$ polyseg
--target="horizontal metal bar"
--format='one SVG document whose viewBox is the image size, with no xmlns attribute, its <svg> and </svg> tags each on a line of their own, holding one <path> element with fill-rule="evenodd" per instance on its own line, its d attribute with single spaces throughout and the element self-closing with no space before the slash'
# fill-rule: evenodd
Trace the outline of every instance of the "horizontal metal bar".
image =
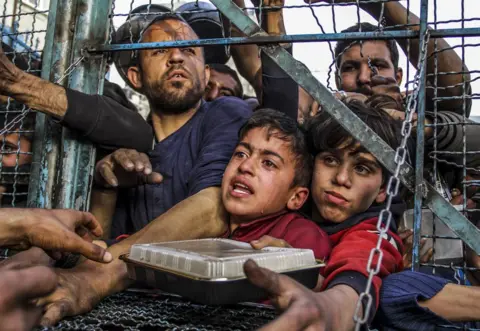
<svg viewBox="0 0 480 331">
<path fill-rule="evenodd" d="M 286 43 L 297 42 L 312 42 L 327 41 L 357 39 L 359 40 L 378 39 L 395 39 L 418 38 L 418 33 L 415 31 L 403 30 L 397 31 L 371 32 L 338 33 L 324 34 L 302 34 L 274 36 L 264 35 L 260 35 L 249 37 L 213 38 L 209 39 L 187 40 L 183 40 L 160 42 L 124 44 L 106 45 L 99 45 L 90 47 L 86 50 L 90 53 L 96 53 L 122 51 L 142 50 L 146 49 L 167 48 L 195 47 L 215 45 L 219 45 L 262 44 Z"/>
<path fill-rule="evenodd" d="M 388 39 L 409 39 L 418 38 L 418 32 L 410 30 L 399 30 L 387 31 L 385 30 L 381 32 L 362 32 L 340 33 L 314 34 L 302 34 L 273 36 L 257 35 L 249 37 L 213 38 L 209 39 L 189 40 L 184 40 L 161 42 L 103 45 L 91 46 L 86 51 L 90 53 L 96 53 L 126 51 L 165 48 L 199 47 L 219 45 L 261 44 L 261 45 L 281 43 L 308 42 L 322 42 L 342 40 L 364 40 L 377 39 L 381 40 Z M 432 30 L 431 37 L 432 38 L 470 36 L 480 36 L 480 28 L 469 28 L 465 29 L 452 29 Z"/>
<path fill-rule="evenodd" d="M 444 29 L 430 30 L 430 38 L 437 38 L 458 37 L 473 37 L 480 36 L 480 28 L 454 28 L 452 29 Z"/>
</svg>

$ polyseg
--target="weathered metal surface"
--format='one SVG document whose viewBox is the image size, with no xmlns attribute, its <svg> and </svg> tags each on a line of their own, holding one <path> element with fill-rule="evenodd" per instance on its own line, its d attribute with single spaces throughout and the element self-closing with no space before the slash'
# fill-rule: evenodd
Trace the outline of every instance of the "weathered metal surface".
<svg viewBox="0 0 480 331">
<path fill-rule="evenodd" d="M 29 188 L 28 203 L 29 207 L 51 208 L 54 195 L 55 182 L 58 166 L 58 159 L 60 151 L 61 129 L 61 125 L 57 123 L 43 114 L 37 113 L 35 131 L 33 150 L 33 158 Z M 71 0 L 51 0 L 50 4 L 45 46 L 42 61 L 42 78 L 52 81 L 57 81 L 65 72 L 69 65 L 73 34 L 72 30 L 75 14 L 75 8 Z"/>
<path fill-rule="evenodd" d="M 62 136 L 62 147 L 61 168 L 54 207 L 59 208 L 73 208 L 79 210 L 88 210 L 90 197 L 92 176 L 95 164 L 95 149 L 92 143 L 71 130 L 64 128 Z M 86 42 L 104 43 L 107 39 L 109 31 L 109 15 L 111 8 L 111 1 L 101 0 L 76 0 L 77 12 L 74 37 L 74 51 L 72 55 L 72 63 L 82 56 L 81 51 Z M 105 65 L 103 57 L 89 57 L 80 63 L 70 77 L 69 88 L 84 92 L 88 94 L 97 94 L 102 92 Z"/>
<path fill-rule="evenodd" d="M 422 212 L 424 193 L 423 177 L 424 169 L 425 135 L 425 118 L 426 96 L 426 68 L 427 64 L 425 63 L 420 73 L 418 89 L 417 118 L 417 127 L 416 134 L 417 138 L 416 145 L 415 185 L 414 209 L 413 238 L 412 263 L 412 270 L 418 270 L 419 267 Z M 427 29 L 428 11 L 428 0 L 421 0 L 420 27 L 420 45 L 424 45 L 425 43 Z"/>
<path fill-rule="evenodd" d="M 303 64 L 295 60 L 289 53 L 279 46 L 262 47 L 261 49 L 269 56 L 291 77 L 301 86 L 330 114 L 357 140 L 373 154 L 389 171 L 395 171 L 395 152 L 379 137 L 342 103 L 333 96 L 326 87 L 321 84 Z M 424 180 L 420 187 L 424 189 L 425 204 L 471 248 L 480 254 L 480 231 L 448 202 L 427 183 Z M 225 0 L 210 0 L 214 5 L 229 19 L 247 35 L 264 33 L 255 22 L 246 16 L 240 8 Z M 413 191 L 415 187 L 414 169 L 405 164 L 401 169 L 399 178 L 406 187 Z"/>
<path fill-rule="evenodd" d="M 293 35 L 265 36 L 260 35 L 248 37 L 241 37 L 221 38 L 194 40 L 182 40 L 167 42 L 134 43 L 130 44 L 98 45 L 92 46 L 88 48 L 88 53 L 97 53 L 138 50 L 163 48 L 220 45 L 261 44 L 260 45 L 284 43 L 307 42 L 323 42 L 356 39 L 354 40 L 385 39 L 410 39 L 419 37 L 419 32 L 410 30 L 385 30 L 381 32 L 328 33 L 324 34 L 297 34 Z M 480 28 L 468 28 L 464 29 L 444 29 L 432 31 L 430 37 L 437 38 L 461 36 L 466 34 L 469 36 L 480 36 Z"/>
</svg>

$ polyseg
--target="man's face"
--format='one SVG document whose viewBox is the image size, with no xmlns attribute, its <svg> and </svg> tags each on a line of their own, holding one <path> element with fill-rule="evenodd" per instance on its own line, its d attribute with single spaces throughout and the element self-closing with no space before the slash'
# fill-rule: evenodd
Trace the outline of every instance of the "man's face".
<svg viewBox="0 0 480 331">
<path fill-rule="evenodd" d="M 210 72 L 210 78 L 204 94 L 204 99 L 208 101 L 212 101 L 219 97 L 226 96 L 230 96 L 243 97 L 237 93 L 239 89 L 237 81 L 230 75 L 226 73 L 222 73 L 211 69 Z"/>
<path fill-rule="evenodd" d="M 348 92 L 353 92 L 360 93 L 371 96 L 372 92 L 371 80 L 372 76 L 377 75 L 388 78 L 392 78 L 399 84 L 401 83 L 402 75 L 401 69 L 395 69 L 391 59 L 391 54 L 387 44 L 383 41 L 365 41 L 362 46 L 359 44 L 354 45 L 347 49 L 341 57 L 337 75 L 337 85 L 338 89 Z M 377 72 L 372 72 L 372 66 Z"/>
<path fill-rule="evenodd" d="M 386 197 L 385 191 L 382 187 L 382 169 L 372 154 L 359 151 L 359 145 L 358 144 L 352 148 L 338 148 L 329 152 L 322 152 L 317 155 L 315 159 L 314 171 L 311 190 L 313 199 L 316 207 L 322 218 L 331 222 L 340 223 L 352 216 L 366 211 L 371 206 L 373 202 L 382 203 Z M 348 144 L 342 144 L 344 147 Z"/>
<path fill-rule="evenodd" d="M 255 128 L 248 131 L 236 148 L 232 157 L 225 171 L 222 183 L 222 197 L 225 208 L 231 215 L 232 220 L 236 222 L 246 222 L 284 210 L 285 208 L 294 209 L 299 209 L 308 195 L 308 190 L 304 188 L 292 187 L 295 174 L 295 162 L 291 152 L 289 143 L 275 137 L 275 130 L 269 137 L 267 128 Z M 302 194 L 303 201 L 296 200 L 298 194 Z"/>
<path fill-rule="evenodd" d="M 2 167 L 12 167 L 19 166 L 31 163 L 32 157 L 30 153 L 31 151 L 31 144 L 29 140 L 17 133 L 12 133 L 5 136 L 0 134 L 0 139 L 2 159 Z M 18 157 L 18 163 L 16 162 Z"/>
<path fill-rule="evenodd" d="M 201 48 L 190 47 L 188 48 L 156 49 L 141 51 L 139 57 L 139 66 L 129 68 L 128 76 L 133 85 L 140 91 L 146 95 L 153 108 L 158 108 L 164 112 L 179 113 L 189 110 L 199 103 L 204 92 L 209 74 L 205 67 L 203 54 Z M 199 39 L 188 25 L 183 22 L 172 19 L 167 19 L 150 26 L 145 32 L 141 42 L 154 42 Z"/>
</svg>

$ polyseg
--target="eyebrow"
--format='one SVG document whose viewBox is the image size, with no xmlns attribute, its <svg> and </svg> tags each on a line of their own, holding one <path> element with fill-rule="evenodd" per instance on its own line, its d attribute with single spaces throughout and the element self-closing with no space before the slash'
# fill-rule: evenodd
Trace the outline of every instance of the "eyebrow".
<svg viewBox="0 0 480 331">
<path fill-rule="evenodd" d="M 356 60 L 348 60 L 344 61 L 341 65 L 340 68 L 342 68 L 347 65 L 352 65 L 357 66 L 360 61 Z"/>
<path fill-rule="evenodd" d="M 360 153 L 356 153 L 356 160 L 359 162 L 363 163 L 372 167 L 376 169 L 380 169 L 381 167 L 378 162 L 379 161 L 373 160 L 372 160 L 361 155 L 359 154 L 363 152 L 358 152 Z"/>
<path fill-rule="evenodd" d="M 260 150 L 260 152 L 261 155 L 267 155 L 274 156 L 280 159 L 283 164 L 285 164 L 285 161 L 283 157 L 277 153 L 273 151 L 265 149 Z M 250 144 L 243 142 L 241 142 L 237 145 L 242 146 L 251 152 L 255 150 L 257 148 L 252 147 Z"/>
</svg>

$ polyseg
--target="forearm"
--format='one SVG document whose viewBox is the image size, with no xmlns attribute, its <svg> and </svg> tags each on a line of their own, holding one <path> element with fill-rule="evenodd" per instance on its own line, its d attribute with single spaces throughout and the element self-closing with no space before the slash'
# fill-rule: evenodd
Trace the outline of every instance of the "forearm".
<svg viewBox="0 0 480 331">
<path fill-rule="evenodd" d="M 155 219 L 144 228 L 121 242 L 110 247 L 109 252 L 114 256 L 114 261 L 108 264 L 103 265 L 95 263 L 95 267 L 109 279 L 107 289 L 104 295 L 108 295 L 124 289 L 130 284 L 125 263 L 117 258 L 121 255 L 129 252 L 130 248 L 133 244 L 179 240 L 194 239 L 209 237 L 216 237 L 224 233 L 226 229 L 226 214 L 221 201 L 220 187 L 211 187 L 200 192 L 184 200 L 173 207 L 165 213 Z M 93 262 L 87 261 L 83 264 L 92 264 Z"/>
<path fill-rule="evenodd" d="M 435 74 L 435 62 L 437 62 L 437 72 L 460 72 L 464 71 L 461 59 L 453 49 L 447 49 L 451 47 L 444 38 L 430 39 L 428 46 L 427 74 Z M 420 19 L 410 12 L 407 20 L 407 10 L 400 2 L 390 2 L 384 4 L 384 16 L 387 26 L 406 26 L 408 23 L 407 29 L 417 32 L 420 28 Z M 419 39 L 413 39 L 409 41 L 406 39 L 399 39 L 397 41 L 406 55 L 409 50 L 410 61 L 417 69 L 418 65 L 418 58 L 420 51 Z M 462 84 L 462 74 L 457 75 L 443 75 L 437 76 L 437 87 L 447 87 Z M 381 5 L 375 4 L 365 4 L 362 8 L 377 20 L 381 13 Z M 439 90 L 439 96 L 455 96 L 462 95 L 463 91 L 462 85 L 444 90 Z M 437 43 L 437 50 L 446 50 L 437 53 L 435 61 L 435 56 L 431 56 L 435 49 L 435 39 Z M 449 104 L 446 102 L 442 102 L 442 109 L 448 109 Z M 470 80 L 470 76 L 466 73 L 465 78 L 466 82 Z M 458 100 L 454 100 L 448 103 L 458 103 Z M 433 78 L 428 78 L 430 79 L 433 84 Z"/>
<path fill-rule="evenodd" d="M 98 221 L 102 227 L 104 234 L 102 238 L 105 239 L 111 238 L 110 237 L 112 218 L 115 211 L 116 204 L 117 198 L 117 191 L 113 189 L 106 189 L 94 188 L 92 191 L 90 207 L 90 211 L 95 217 Z"/>
<path fill-rule="evenodd" d="M 317 293 L 320 302 L 323 302 L 325 313 L 326 326 L 325 330 L 340 331 L 353 330 L 355 325 L 353 318 L 356 306 L 359 296 L 354 289 L 347 285 L 337 285 L 323 292 Z M 359 314 L 363 314 L 361 310 Z"/>
<path fill-rule="evenodd" d="M 420 301 L 419 305 L 430 310 L 441 317 L 453 322 L 460 321 L 478 321 L 480 318 L 480 289 L 476 287 L 470 287 L 453 284 L 446 284 L 443 289 L 430 299 L 424 301 Z"/>
<path fill-rule="evenodd" d="M 33 109 L 44 113 L 55 118 L 60 119 L 65 115 L 68 105 L 65 89 L 62 87 L 17 69 L 14 71 L 15 77 L 10 84 L 3 86 L 0 94 L 8 95 L 19 102 L 24 104 Z"/>
</svg>

